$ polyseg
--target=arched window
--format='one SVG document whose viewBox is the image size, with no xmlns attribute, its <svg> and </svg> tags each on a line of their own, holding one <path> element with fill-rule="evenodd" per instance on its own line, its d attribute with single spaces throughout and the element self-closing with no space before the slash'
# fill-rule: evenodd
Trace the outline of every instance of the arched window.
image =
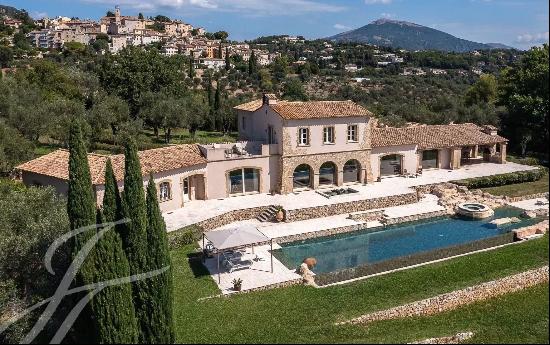
<svg viewBox="0 0 550 345">
<path fill-rule="evenodd" d="M 260 190 L 260 172 L 258 169 L 250 168 L 238 168 L 240 169 L 233 170 L 228 173 L 228 194 L 239 194 L 259 192 Z"/>
<path fill-rule="evenodd" d="M 319 170 L 319 185 L 332 185 L 336 184 L 336 167 L 334 163 L 330 162 L 326 162 L 321 165 L 321 166 Z"/>
<path fill-rule="evenodd" d="M 296 168 L 293 173 L 293 189 L 307 188 L 311 187 L 311 167 L 306 164 L 302 164 L 297 167 Z"/>
<path fill-rule="evenodd" d="M 358 161 L 354 159 L 348 161 L 344 164 L 343 171 L 343 181 L 344 183 L 353 182 L 358 182 L 360 179 L 360 166 Z"/>
<path fill-rule="evenodd" d="M 402 173 L 402 155 L 394 154 L 390 154 L 392 155 L 387 155 L 380 158 L 380 176 L 385 176 L 398 175 Z"/>
<path fill-rule="evenodd" d="M 161 182 L 159 185 L 159 199 L 162 203 L 162 201 L 166 201 L 171 199 L 171 187 L 170 182 L 166 182 L 168 181 L 164 182 Z"/>
</svg>

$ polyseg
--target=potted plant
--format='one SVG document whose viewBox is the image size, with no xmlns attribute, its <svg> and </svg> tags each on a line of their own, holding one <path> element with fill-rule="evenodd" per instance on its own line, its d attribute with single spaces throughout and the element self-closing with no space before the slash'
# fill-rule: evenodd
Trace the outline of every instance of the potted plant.
<svg viewBox="0 0 550 345">
<path fill-rule="evenodd" d="M 278 222 L 282 222 L 284 219 L 284 210 L 282 206 L 277 206 L 276 209 L 276 219 Z"/>
<path fill-rule="evenodd" d="M 242 279 L 238 278 L 236 278 L 232 280 L 233 286 L 234 291 L 241 291 L 242 285 Z"/>
</svg>

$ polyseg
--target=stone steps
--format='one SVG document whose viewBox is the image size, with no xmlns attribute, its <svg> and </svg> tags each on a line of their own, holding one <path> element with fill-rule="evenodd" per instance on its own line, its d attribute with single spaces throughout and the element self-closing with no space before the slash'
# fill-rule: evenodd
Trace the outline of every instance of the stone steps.
<svg viewBox="0 0 550 345">
<path fill-rule="evenodd" d="M 270 205 L 268 209 L 259 214 L 259 215 L 255 218 L 261 222 L 265 222 L 273 220 L 277 211 L 277 207 Z"/>
</svg>

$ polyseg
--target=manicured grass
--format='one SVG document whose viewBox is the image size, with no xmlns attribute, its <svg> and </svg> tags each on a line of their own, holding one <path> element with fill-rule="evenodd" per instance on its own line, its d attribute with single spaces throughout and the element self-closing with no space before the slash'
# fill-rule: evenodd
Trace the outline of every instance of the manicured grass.
<svg viewBox="0 0 550 345">
<path fill-rule="evenodd" d="M 547 174 L 538 181 L 507 185 L 496 187 L 482 188 L 482 190 L 489 193 L 493 195 L 515 197 L 547 192 L 549 191 L 549 175 Z"/>
<path fill-rule="evenodd" d="M 474 337 L 464 343 L 484 344 L 507 343 L 513 344 L 530 343 L 539 344 L 548 343 L 548 325 L 549 301 L 548 284 L 546 283 L 520 291 L 459 308 L 455 310 L 428 317 L 418 317 L 377 322 L 368 326 L 370 332 L 366 338 L 362 339 L 366 342 L 387 342 L 387 334 L 393 334 L 392 340 L 398 343 L 403 343 L 435 337 L 450 336 L 463 332 L 470 331 L 474 333 Z"/>
<path fill-rule="evenodd" d="M 417 268 L 368 279 L 351 284 L 320 289 L 298 286 L 237 295 L 227 298 L 216 298 L 198 301 L 198 298 L 219 294 L 218 288 L 198 260 L 187 261 L 194 249 L 189 246 L 172 252 L 174 272 L 174 309 L 178 342 L 212 343 L 217 342 L 261 342 L 303 342 L 376 342 L 409 341 L 426 337 L 451 335 L 463 330 L 462 325 L 474 324 L 480 339 L 491 339 L 502 334 L 497 340 L 503 342 L 513 339 L 511 332 L 499 332 L 497 315 L 492 307 L 474 306 L 465 308 L 482 308 L 477 311 L 435 316 L 426 323 L 413 319 L 383 322 L 368 327 L 360 326 L 334 326 L 335 322 L 346 320 L 372 311 L 384 309 L 462 288 L 548 264 L 548 235 L 544 238 Z M 522 297 L 506 297 L 499 310 L 503 318 L 508 312 L 533 313 L 533 317 L 515 318 L 513 327 L 530 331 L 534 319 L 548 322 L 548 312 L 542 313 L 540 308 L 533 308 L 532 304 L 546 303 L 549 297 L 533 290 L 529 303 L 521 304 Z M 502 321 L 502 328 L 507 325 L 508 321 Z M 394 328 L 401 321 L 401 326 Z"/>
<path fill-rule="evenodd" d="M 40 143 L 35 147 L 34 152 L 34 154 L 36 157 L 44 155 L 52 152 L 58 149 L 59 147 L 60 146 L 49 144 Z"/>
</svg>

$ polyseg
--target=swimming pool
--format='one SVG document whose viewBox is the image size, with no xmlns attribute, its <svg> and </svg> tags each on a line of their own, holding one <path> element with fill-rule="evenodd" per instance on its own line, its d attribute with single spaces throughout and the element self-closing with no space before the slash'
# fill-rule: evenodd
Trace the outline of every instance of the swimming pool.
<svg viewBox="0 0 550 345">
<path fill-rule="evenodd" d="M 356 232 L 282 244 L 282 248 L 273 254 L 289 268 L 296 268 L 306 257 L 314 257 L 317 261 L 317 266 L 312 270 L 316 273 L 326 273 L 359 266 L 378 263 L 396 258 L 468 243 L 501 235 L 514 229 L 536 223 L 539 220 L 520 218 L 521 222 L 507 224 L 503 226 L 496 227 L 489 222 L 493 219 L 507 217 L 518 217 L 522 213 L 521 209 L 510 207 L 497 208 L 493 217 L 480 220 L 472 220 L 450 217 L 444 217 L 411 223 L 393 225 L 385 228 L 361 230 Z"/>
</svg>

